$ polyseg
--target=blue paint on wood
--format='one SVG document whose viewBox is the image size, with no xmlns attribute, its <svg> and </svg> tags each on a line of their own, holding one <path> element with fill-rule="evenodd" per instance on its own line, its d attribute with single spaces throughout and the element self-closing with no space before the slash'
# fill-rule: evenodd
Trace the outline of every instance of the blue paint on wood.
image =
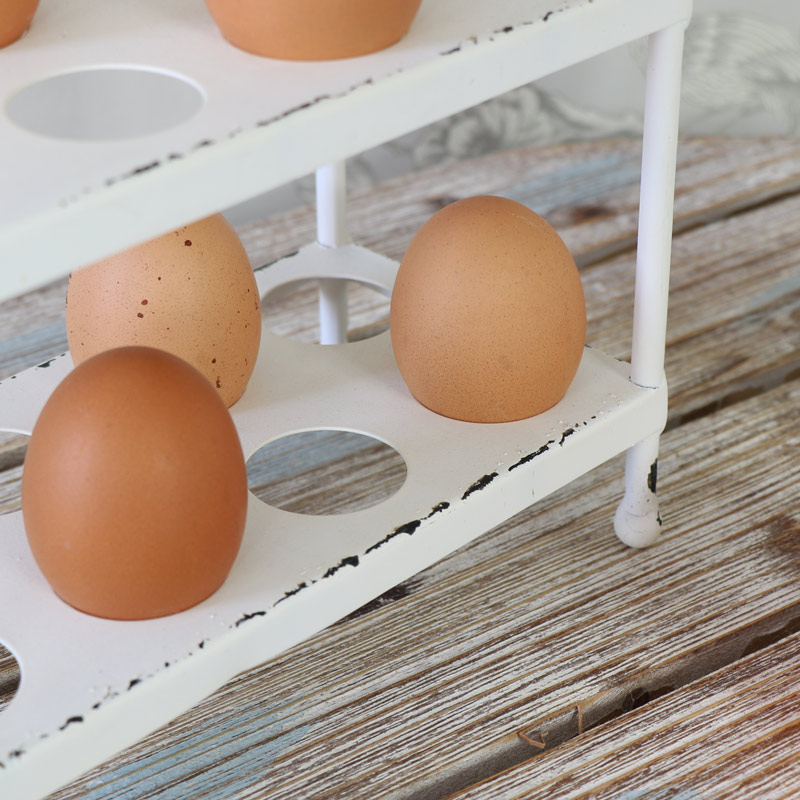
<svg viewBox="0 0 800 800">
<path fill-rule="evenodd" d="M 619 189 L 639 183 L 641 169 L 640 156 L 622 153 L 609 155 L 577 164 L 569 164 L 517 185 L 512 189 L 502 193 L 503 196 L 528 206 L 537 212 L 545 215 L 556 208 L 581 204 L 603 197 Z"/>
<path fill-rule="evenodd" d="M 251 482 L 276 481 L 285 478 L 329 464 L 332 460 L 352 456 L 376 445 L 376 440 L 371 437 L 351 432 L 322 429 L 292 434 L 273 441 L 254 452 L 247 461 L 248 476 Z"/>
<path fill-rule="evenodd" d="M 67 352 L 67 341 L 65 325 L 63 321 L 59 322 L 31 331 L 13 336 L 0 342 L 0 363 L 2 363 L 2 378 L 37 365 L 47 359 L 52 358 L 53 354 Z"/>
<path fill-rule="evenodd" d="M 190 797 L 206 800 L 229 800 L 241 788 L 257 782 L 257 775 L 265 772 L 288 750 L 307 736 L 314 726 L 302 721 L 303 713 L 286 714 L 286 705 L 279 709 L 256 707 L 230 709 L 227 714 L 201 718 L 194 712 L 191 733 L 179 736 L 171 746 L 149 751 L 133 763 L 112 767 L 90 782 L 89 787 L 81 796 L 85 800 L 132 800 L 145 796 L 154 800 L 185 800 Z"/>
</svg>

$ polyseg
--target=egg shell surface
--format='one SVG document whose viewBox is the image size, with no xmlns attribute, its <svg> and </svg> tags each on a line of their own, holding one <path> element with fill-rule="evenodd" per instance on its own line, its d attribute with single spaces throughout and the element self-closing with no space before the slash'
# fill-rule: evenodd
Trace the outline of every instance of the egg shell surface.
<svg viewBox="0 0 800 800">
<path fill-rule="evenodd" d="M 131 347 L 106 351 L 83 362 L 58 385 L 43 408 L 32 433 L 22 472 L 22 507 L 25 530 L 35 561 L 57 595 L 74 607 L 89 614 L 114 619 L 145 619 L 176 613 L 203 601 L 224 583 L 239 550 L 245 526 L 248 493 L 245 463 L 238 434 L 223 401 L 200 373 L 178 357 L 153 348 Z"/>
<path fill-rule="evenodd" d="M 386 48 L 396 43 L 406 34 L 421 4 L 421 0 L 236 0 L 206 0 L 209 11 L 226 39 L 240 49 L 261 56 L 287 60 L 328 60 L 360 56 Z"/>
<path fill-rule="evenodd" d="M 530 417 L 551 408 L 564 396 L 580 364 L 586 337 L 586 307 L 580 277 L 573 258 L 560 236 L 542 217 L 516 201 L 500 197 L 478 196 L 454 202 L 433 215 L 418 231 L 399 266 L 391 302 L 390 325 L 392 344 L 398 368 L 413 396 L 426 407 L 444 416 L 471 422 L 505 422 Z"/>
<path fill-rule="evenodd" d="M 216 214 L 71 273 L 67 292 L 66 325 L 70 353 L 76 365 L 99 352 L 118 347 L 138 345 L 164 349 L 191 363 L 211 382 L 229 407 L 243 394 L 254 368 L 261 339 L 261 307 L 255 277 L 248 257 L 234 229 L 222 215 Z"/>
<path fill-rule="evenodd" d="M 17 40 L 27 31 L 31 24 L 40 0 L 0 0 L 0 48 L 7 46 Z"/>
</svg>

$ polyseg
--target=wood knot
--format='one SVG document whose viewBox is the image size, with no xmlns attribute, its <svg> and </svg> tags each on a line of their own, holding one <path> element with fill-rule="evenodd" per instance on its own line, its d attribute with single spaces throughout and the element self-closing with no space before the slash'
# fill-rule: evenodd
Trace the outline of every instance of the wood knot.
<svg viewBox="0 0 800 800">
<path fill-rule="evenodd" d="M 772 550 L 788 558 L 794 566 L 800 567 L 800 521 L 786 514 L 778 514 L 766 524 L 767 536 L 766 544 Z"/>
<path fill-rule="evenodd" d="M 574 205 L 570 210 L 570 216 L 573 224 L 578 224 L 612 216 L 614 213 L 611 209 L 603 205 L 597 204 Z"/>
</svg>

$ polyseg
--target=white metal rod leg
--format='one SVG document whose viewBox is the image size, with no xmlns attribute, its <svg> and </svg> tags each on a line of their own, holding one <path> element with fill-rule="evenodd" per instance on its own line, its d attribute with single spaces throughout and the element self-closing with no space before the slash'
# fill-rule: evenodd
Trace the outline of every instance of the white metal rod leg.
<svg viewBox="0 0 800 800">
<path fill-rule="evenodd" d="M 665 385 L 664 360 L 672 231 L 682 53 L 685 24 L 676 24 L 651 35 L 649 39 L 645 106 L 632 351 L 632 381 L 638 385 L 653 388 Z M 653 544 L 660 536 L 661 522 L 656 495 L 656 476 L 659 435 L 655 434 L 636 445 L 627 452 L 625 474 L 625 493 L 615 515 L 614 526 L 620 540 L 630 546 L 640 548 Z"/>
<path fill-rule="evenodd" d="M 341 247 L 351 242 L 346 222 L 346 184 L 345 161 L 320 167 L 316 172 L 317 238 L 319 245 L 327 247 Z M 320 344 L 340 344 L 347 342 L 348 314 L 346 281 L 338 279 L 319 279 L 319 304 Z"/>
</svg>

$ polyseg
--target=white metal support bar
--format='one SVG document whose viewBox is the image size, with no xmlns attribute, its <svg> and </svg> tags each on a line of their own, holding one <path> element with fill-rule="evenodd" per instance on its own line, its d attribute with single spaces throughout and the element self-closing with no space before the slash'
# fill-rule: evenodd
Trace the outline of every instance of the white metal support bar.
<svg viewBox="0 0 800 800">
<path fill-rule="evenodd" d="M 664 367 L 669 277 L 671 250 L 682 58 L 685 23 L 680 22 L 650 35 L 649 40 L 644 123 L 632 351 L 632 381 L 641 387 L 658 388 L 665 384 Z M 615 531 L 623 542 L 634 547 L 644 547 L 654 543 L 660 534 L 661 522 L 656 495 L 656 476 L 659 435 L 653 435 L 627 451 L 625 494 L 615 514 Z"/>
<path fill-rule="evenodd" d="M 317 242 L 324 247 L 342 247 L 352 242 L 347 226 L 346 217 L 346 165 L 343 160 L 317 169 L 316 175 L 317 231 Z M 319 279 L 319 304 L 320 344 L 341 344 L 347 342 L 348 315 L 346 281 L 338 279 Z"/>
</svg>

